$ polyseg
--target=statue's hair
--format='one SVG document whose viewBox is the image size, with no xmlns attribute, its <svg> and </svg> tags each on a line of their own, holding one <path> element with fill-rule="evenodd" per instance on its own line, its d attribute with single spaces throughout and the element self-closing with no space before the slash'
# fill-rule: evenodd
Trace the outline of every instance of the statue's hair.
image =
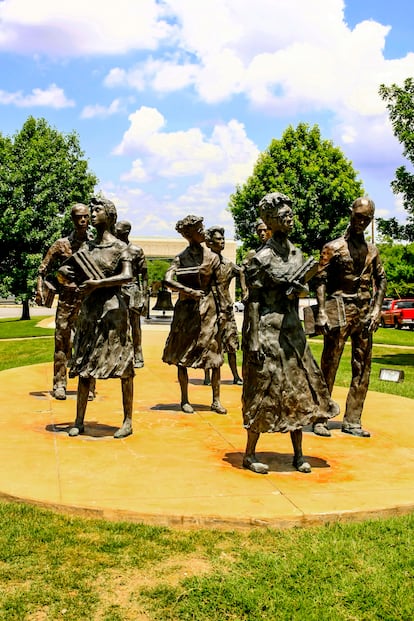
<svg viewBox="0 0 414 621">
<path fill-rule="evenodd" d="M 71 216 L 72 218 L 74 214 L 79 208 L 86 209 L 89 211 L 89 210 L 88 206 L 82 203 L 74 203 L 71 208 Z"/>
<path fill-rule="evenodd" d="M 259 203 L 259 210 L 261 218 L 266 222 L 267 215 L 278 211 L 281 206 L 286 205 L 292 206 L 292 200 L 286 195 L 279 192 L 272 192 L 274 193 L 269 193 L 264 196 Z"/>
<path fill-rule="evenodd" d="M 268 227 L 267 226 L 265 222 L 264 222 L 262 218 L 258 218 L 254 226 L 257 233 L 258 228 L 262 226 Z"/>
<path fill-rule="evenodd" d="M 131 224 L 130 222 L 125 220 L 120 220 L 122 221 L 117 221 L 116 226 L 118 228 L 122 228 L 129 233 L 131 230 L 132 225 Z"/>
<path fill-rule="evenodd" d="M 204 218 L 200 216 L 192 215 L 187 215 L 186 217 L 176 223 L 175 230 L 187 239 L 191 236 L 191 231 L 198 225 L 203 222 Z"/>
<path fill-rule="evenodd" d="M 214 234 L 218 232 L 220 234 L 224 237 L 225 232 L 224 228 L 218 225 L 213 225 L 206 230 L 206 242 L 209 243 L 211 242 L 214 235 Z"/>
<path fill-rule="evenodd" d="M 114 228 L 115 230 L 115 226 L 117 219 L 117 211 L 114 203 L 108 199 L 102 196 L 93 196 L 90 203 L 91 207 L 95 205 L 101 205 L 104 209 L 107 216 L 110 222 L 110 226 L 109 226 L 111 233 L 115 233 Z"/>
<path fill-rule="evenodd" d="M 351 204 L 350 211 L 352 212 L 359 207 L 365 205 L 369 208 L 373 216 L 375 212 L 375 204 L 373 200 L 366 196 L 362 196 L 364 197 L 360 197 L 353 201 L 352 206 Z"/>
</svg>

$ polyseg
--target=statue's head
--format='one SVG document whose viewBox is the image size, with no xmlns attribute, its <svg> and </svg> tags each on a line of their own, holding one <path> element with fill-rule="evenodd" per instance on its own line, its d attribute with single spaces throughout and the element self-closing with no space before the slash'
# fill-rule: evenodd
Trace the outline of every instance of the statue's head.
<svg viewBox="0 0 414 621">
<path fill-rule="evenodd" d="M 259 212 L 261 217 L 265 224 L 269 227 L 269 221 L 274 218 L 281 209 L 287 207 L 292 208 L 292 202 L 290 198 L 286 195 L 279 192 L 273 192 L 267 194 L 263 197 L 259 203 Z"/>
<path fill-rule="evenodd" d="M 204 218 L 200 216 L 192 215 L 187 215 L 186 217 L 176 223 L 176 231 L 180 233 L 183 237 L 189 240 L 193 239 L 195 233 L 200 234 L 204 238 L 204 231 L 203 222 Z"/>
<path fill-rule="evenodd" d="M 362 234 L 363 232 L 373 220 L 375 211 L 375 204 L 369 197 L 360 197 L 352 203 L 351 210 L 350 225 L 350 231 L 357 234 Z"/>
<path fill-rule="evenodd" d="M 88 206 L 82 203 L 74 203 L 71 208 L 71 218 L 73 222 L 75 228 L 78 232 L 80 231 L 87 230 L 89 223 L 90 215 Z"/>
<path fill-rule="evenodd" d="M 259 238 L 262 243 L 265 243 L 271 236 L 271 231 L 263 220 L 264 219 L 258 218 L 255 225 L 255 229 L 257 237 Z"/>
<path fill-rule="evenodd" d="M 214 252 L 219 253 L 224 249 L 225 245 L 225 231 L 223 227 L 216 225 L 215 226 L 209 227 L 206 231 L 206 237 L 205 241 L 207 246 L 213 250 Z"/>
<path fill-rule="evenodd" d="M 117 211 L 114 203 L 108 199 L 102 196 L 96 196 L 91 199 L 90 203 L 90 207 L 91 211 L 93 210 L 96 205 L 103 207 L 108 219 L 109 224 L 109 228 L 112 233 L 115 233 L 115 226 L 117 218 Z"/>
<path fill-rule="evenodd" d="M 367 197 L 358 197 L 352 204 L 350 208 L 351 213 L 364 213 L 372 219 L 374 217 L 375 209 L 375 204 L 373 200 Z"/>
<path fill-rule="evenodd" d="M 115 233 L 118 238 L 126 242 L 130 233 L 131 229 L 131 223 L 128 221 L 121 220 L 123 221 L 118 221 L 115 226 Z"/>
</svg>

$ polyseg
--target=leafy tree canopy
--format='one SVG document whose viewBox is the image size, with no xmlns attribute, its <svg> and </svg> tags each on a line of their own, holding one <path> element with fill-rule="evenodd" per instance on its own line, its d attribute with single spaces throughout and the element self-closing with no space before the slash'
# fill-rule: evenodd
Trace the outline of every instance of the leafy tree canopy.
<svg viewBox="0 0 414 621">
<path fill-rule="evenodd" d="M 414 297 L 414 243 L 408 244 L 399 244 L 389 241 L 390 242 L 377 244 L 387 277 L 387 296 L 397 298 Z"/>
<path fill-rule="evenodd" d="M 292 241 L 299 246 L 308 254 L 320 249 L 325 242 L 341 235 L 349 220 L 349 208 L 354 199 L 364 194 L 363 187 L 350 161 L 346 159 L 341 150 L 330 141 L 321 139 L 320 130 L 317 124 L 311 128 L 306 123 L 300 123 L 295 130 L 291 125 L 284 132 L 281 139 L 273 139 L 268 148 L 259 156 L 252 175 L 243 186 L 238 186 L 235 193 L 230 197 L 230 209 L 235 220 L 236 234 L 243 242 L 245 248 L 254 248 L 258 244 L 255 234 L 255 223 L 258 217 L 258 203 L 267 192 L 279 191 L 288 195 L 293 201 L 295 216 L 295 226 L 291 236 Z"/>
<path fill-rule="evenodd" d="M 151 259 L 147 261 L 148 271 L 148 282 L 150 286 L 156 283 L 160 283 L 164 278 L 166 272 L 170 266 L 170 262 L 166 260 L 160 259 Z"/>
<path fill-rule="evenodd" d="M 88 164 L 80 147 L 78 136 L 75 132 L 64 134 L 49 126 L 46 120 L 29 117 L 20 131 L 11 138 L 0 135 L 0 296 L 14 295 L 24 303 L 24 318 L 28 318 L 28 304 L 34 289 L 39 265 L 50 244 L 70 230 L 70 207 L 75 202 L 88 202 L 98 179 L 88 169 Z"/>
<path fill-rule="evenodd" d="M 385 102 L 392 125 L 394 134 L 403 146 L 403 154 L 414 166 L 414 78 L 407 78 L 402 87 L 395 84 L 389 86 L 381 85 L 379 91 L 380 95 Z M 396 239 L 414 241 L 414 174 L 404 166 L 399 166 L 395 173 L 395 178 L 391 183 L 393 192 L 402 196 L 403 204 L 409 215 L 407 225 L 398 225 L 395 220 L 378 219 L 378 224 L 381 232 Z"/>
</svg>

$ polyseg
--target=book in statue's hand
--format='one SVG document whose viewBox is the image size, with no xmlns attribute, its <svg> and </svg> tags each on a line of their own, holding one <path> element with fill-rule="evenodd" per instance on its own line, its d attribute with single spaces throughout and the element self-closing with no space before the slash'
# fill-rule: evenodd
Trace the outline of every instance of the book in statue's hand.
<svg viewBox="0 0 414 621">
<path fill-rule="evenodd" d="M 309 257 L 298 269 L 291 278 L 291 282 L 298 281 L 304 284 L 308 282 L 318 271 L 318 263 L 313 257 Z"/>
<path fill-rule="evenodd" d="M 293 283 L 298 282 L 301 284 L 305 284 L 317 273 L 318 269 L 318 263 L 313 257 L 309 257 L 292 276 L 289 281 L 293 284 L 287 289 L 286 293 L 288 296 L 292 294 L 295 288 Z"/>
<path fill-rule="evenodd" d="M 75 276 L 75 283 L 80 284 L 86 280 L 101 280 L 105 278 L 105 276 L 94 260 L 92 255 L 88 250 L 80 249 L 65 261 L 62 267 L 66 266 L 71 268 L 74 272 Z"/>
<path fill-rule="evenodd" d="M 57 291 L 54 285 L 47 279 L 42 279 L 42 294 L 44 302 L 44 306 L 51 309 Z"/>
<path fill-rule="evenodd" d="M 201 289 L 200 272 L 199 266 L 191 266 L 189 267 L 183 267 L 177 268 L 175 273 L 177 281 L 181 284 L 190 288 L 195 289 Z"/>
</svg>

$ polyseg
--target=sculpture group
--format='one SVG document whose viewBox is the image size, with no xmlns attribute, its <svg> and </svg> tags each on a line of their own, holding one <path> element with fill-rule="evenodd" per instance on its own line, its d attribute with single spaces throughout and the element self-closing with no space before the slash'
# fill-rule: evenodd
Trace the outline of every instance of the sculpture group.
<svg viewBox="0 0 414 621">
<path fill-rule="evenodd" d="M 330 398 L 336 373 L 347 337 L 352 340 L 352 377 L 342 427 L 342 432 L 362 437 L 371 435 L 361 427 L 361 415 L 369 381 L 373 333 L 378 327 L 386 283 L 384 271 L 375 245 L 365 242 L 364 231 L 374 217 L 374 204 L 369 198 L 358 198 L 351 207 L 350 222 L 344 236 L 325 244 L 318 264 L 312 257 L 305 260 L 300 249 L 289 242 L 294 217 L 291 199 L 276 191 L 263 197 L 258 206 L 260 218 L 256 226 L 259 247 L 246 255 L 242 265 L 238 266 L 222 256 L 225 242 L 223 227 L 214 226 L 205 231 L 202 216 L 189 215 L 177 222 L 176 229 L 187 241 L 187 247 L 174 258 L 164 277 L 164 285 L 179 294 L 162 357 L 163 362 L 177 367 L 181 408 L 187 415 L 195 412 L 190 400 L 188 368 L 204 369 L 206 384 L 212 384 L 211 410 L 221 415 L 228 413 L 220 398 L 220 369 L 226 352 L 235 385 L 242 385 L 242 418 L 248 436 L 242 466 L 256 473 L 266 473 L 269 467 L 257 458 L 255 451 L 261 433 L 290 432 L 294 456 L 293 463 L 298 471 L 306 473 L 312 469 L 302 454 L 302 428 L 310 424 L 317 435 L 330 436 L 328 420 L 339 414 L 339 406 Z M 140 318 L 148 302 L 148 282 L 146 261 L 142 249 L 129 242 L 130 222 L 118 222 L 115 204 L 102 197 L 94 197 L 89 207 L 79 204 L 72 207 L 73 234 L 54 243 L 39 268 L 37 303 L 44 303 L 44 283 L 53 263 L 57 269 L 59 296 L 56 317 L 53 394 L 56 399 L 66 399 L 67 366 L 71 377 L 78 377 L 76 417 L 68 436 L 83 434 L 87 402 L 94 397 L 96 380 L 120 378 L 124 418 L 114 437 L 123 439 L 132 433 L 133 387 L 134 370 L 143 366 Z M 312 355 L 298 312 L 298 298 L 308 296 L 311 278 L 316 292 L 318 307 L 315 317 L 316 331 L 324 335 L 324 346 L 320 368 Z M 235 276 L 239 277 L 245 306 L 242 333 L 242 378 L 237 370 L 236 355 L 239 343 L 229 286 Z M 327 311 L 332 300 L 343 309 L 343 321 L 335 324 Z M 95 228 L 95 235 L 91 235 L 89 223 Z"/>
</svg>

